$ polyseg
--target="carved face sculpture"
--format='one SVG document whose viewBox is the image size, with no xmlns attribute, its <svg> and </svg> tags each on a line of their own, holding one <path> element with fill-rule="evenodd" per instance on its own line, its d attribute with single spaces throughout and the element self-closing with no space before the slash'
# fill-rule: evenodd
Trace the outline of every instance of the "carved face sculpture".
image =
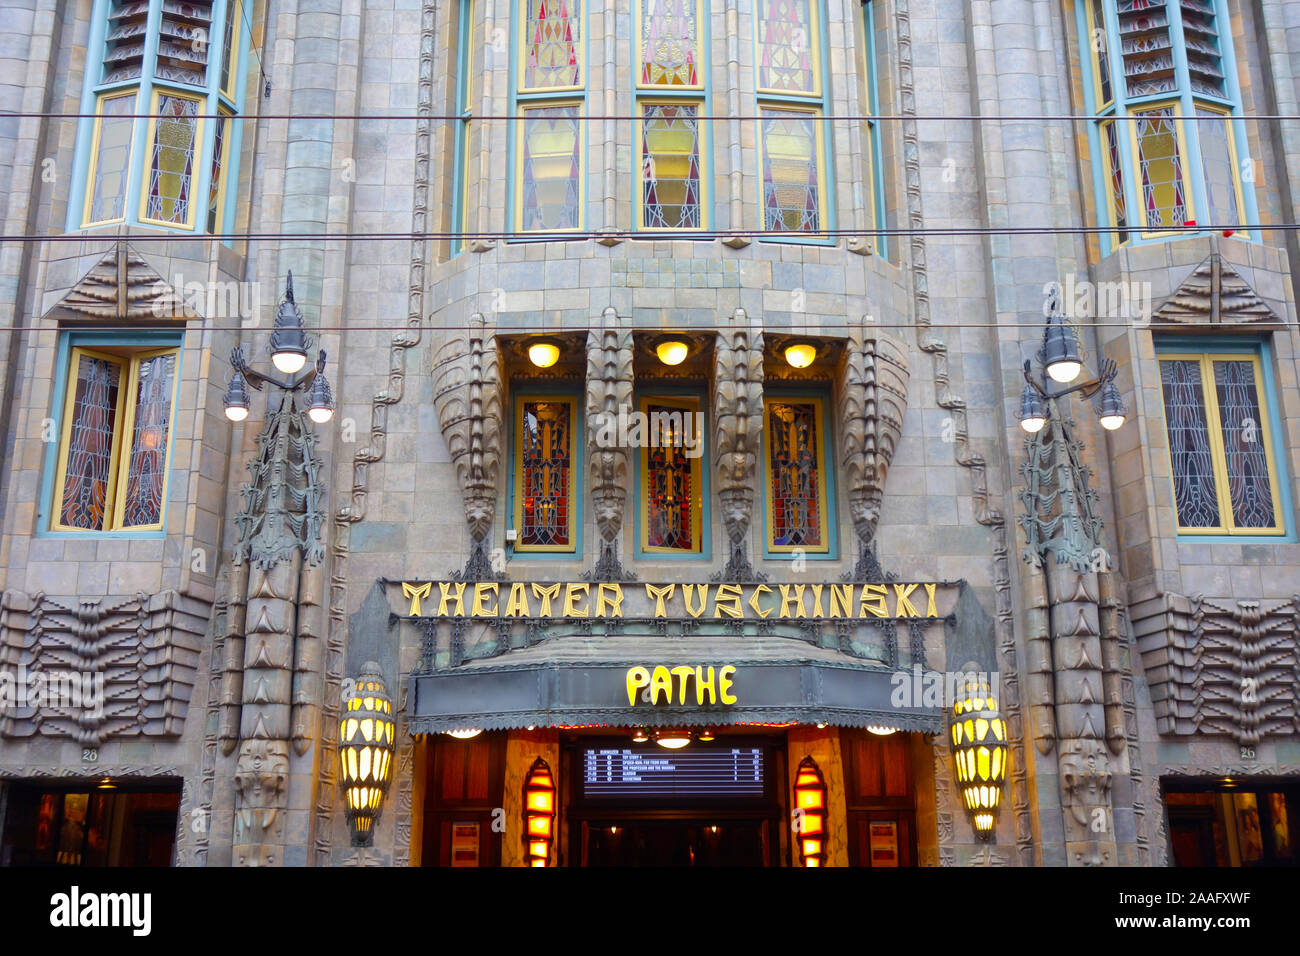
<svg viewBox="0 0 1300 956">
<path fill-rule="evenodd" d="M 1111 773 L 1108 756 L 1103 742 L 1093 739 L 1068 740 L 1062 750 L 1060 768 L 1063 791 L 1074 821 L 1082 827 L 1089 827 L 1092 811 L 1097 808 L 1108 808 L 1111 783 Z"/>
<path fill-rule="evenodd" d="M 253 739 L 243 741 L 234 776 L 236 796 L 236 842 L 257 842 L 272 826 L 286 790 L 288 767 L 288 754 L 286 741 Z"/>
</svg>

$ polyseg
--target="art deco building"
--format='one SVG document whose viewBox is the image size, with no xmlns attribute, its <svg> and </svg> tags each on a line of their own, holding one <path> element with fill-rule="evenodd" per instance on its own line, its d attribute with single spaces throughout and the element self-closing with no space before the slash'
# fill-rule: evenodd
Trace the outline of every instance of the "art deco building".
<svg viewBox="0 0 1300 956">
<path fill-rule="evenodd" d="M 1277 0 L 0 0 L 0 327 L 0 577 L 0 860 L 7 864 L 342 865 L 1255 865 L 1293 862 L 1300 801 L 1300 436 L 1295 279 L 1300 120 L 1300 26 Z"/>
</svg>

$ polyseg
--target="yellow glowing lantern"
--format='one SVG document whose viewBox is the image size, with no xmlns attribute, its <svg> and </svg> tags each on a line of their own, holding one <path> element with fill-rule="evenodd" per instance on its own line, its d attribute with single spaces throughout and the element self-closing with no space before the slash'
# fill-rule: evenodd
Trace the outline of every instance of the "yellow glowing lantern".
<svg viewBox="0 0 1300 956">
<path fill-rule="evenodd" d="M 378 664 L 372 661 L 366 663 L 345 703 L 344 714 L 340 722 L 339 749 L 340 776 L 346 799 L 346 817 L 351 831 L 353 846 L 370 846 L 373 840 L 373 824 L 380 814 L 391 776 L 395 728 L 390 699 Z"/>
<path fill-rule="evenodd" d="M 958 780 L 966 809 L 978 838 L 987 839 L 993 832 L 1000 803 L 1002 785 L 1006 777 L 1008 750 L 1006 721 L 999 711 L 996 697 L 985 680 L 967 682 L 964 696 L 955 701 L 950 732 Z"/>
<path fill-rule="evenodd" d="M 809 367 L 817 357 L 817 351 L 814 345 L 806 343 L 793 343 L 784 349 L 784 356 L 788 364 L 793 368 L 800 369 Z"/>
<path fill-rule="evenodd" d="M 660 342 L 656 347 L 656 355 L 662 363 L 669 366 L 675 366 L 680 364 L 688 357 L 689 347 L 685 341 L 674 339 L 668 339 Z"/>
<path fill-rule="evenodd" d="M 825 858 L 825 828 L 827 797 L 825 782 L 815 761 L 810 757 L 805 757 L 798 766 L 795 779 L 795 825 L 804 867 L 821 867 Z"/>
<path fill-rule="evenodd" d="M 528 356 L 531 363 L 538 368 L 549 368 L 556 364 L 560 355 L 560 349 L 556 344 L 548 341 L 538 341 L 528 346 Z"/>
<path fill-rule="evenodd" d="M 533 867 L 545 867 L 549 865 L 550 849 L 554 839 L 554 829 L 556 814 L 556 788 L 549 766 L 540 756 L 533 762 L 526 779 L 524 790 L 524 837 L 527 865 Z"/>
<path fill-rule="evenodd" d="M 635 743 L 646 743 L 650 739 L 648 731 L 644 727 L 639 727 L 634 729 L 632 738 Z"/>
</svg>

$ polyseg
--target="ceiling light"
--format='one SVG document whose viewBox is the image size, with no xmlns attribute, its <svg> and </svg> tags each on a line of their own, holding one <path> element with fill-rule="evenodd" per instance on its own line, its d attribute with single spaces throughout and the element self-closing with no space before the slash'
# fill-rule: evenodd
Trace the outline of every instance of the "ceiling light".
<svg viewBox="0 0 1300 956">
<path fill-rule="evenodd" d="M 787 362 L 792 368 L 801 369 L 809 367 L 817 357 L 817 350 L 811 343 L 794 343 L 785 348 L 784 355 Z"/>
<path fill-rule="evenodd" d="M 688 357 L 689 347 L 687 343 L 681 340 L 672 339 L 660 342 L 656 347 L 656 354 L 662 363 L 669 366 L 675 366 L 680 364 Z"/>
<path fill-rule="evenodd" d="M 692 735 L 689 729 L 679 728 L 672 728 L 664 730 L 656 731 L 655 742 L 662 747 L 675 750 L 684 748 L 691 743 Z"/>
<path fill-rule="evenodd" d="M 553 342 L 535 342 L 528 347 L 528 356 L 531 363 L 538 368 L 549 368 L 555 365 L 560 355 L 560 348 Z"/>
</svg>

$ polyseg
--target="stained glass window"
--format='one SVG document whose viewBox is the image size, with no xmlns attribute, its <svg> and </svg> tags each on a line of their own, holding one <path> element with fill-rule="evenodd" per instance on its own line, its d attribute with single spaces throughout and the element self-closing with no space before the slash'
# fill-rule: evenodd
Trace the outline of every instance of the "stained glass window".
<svg viewBox="0 0 1300 956">
<path fill-rule="evenodd" d="M 125 477 L 123 513 L 121 526 L 125 528 L 153 525 L 161 523 L 166 472 L 168 440 L 176 371 L 176 353 L 167 353 L 138 361 L 134 368 L 133 383 L 135 389 L 131 428 L 131 442 Z"/>
<path fill-rule="evenodd" d="M 197 117 L 199 102 L 190 98 L 161 94 L 156 99 L 158 116 L 150 152 L 149 178 L 143 218 L 175 225 L 188 225 L 190 221 L 195 149 L 200 123 Z"/>
<path fill-rule="evenodd" d="M 55 495 L 58 511 L 53 526 L 56 530 L 106 531 L 160 527 L 163 515 L 167 461 L 179 353 L 174 349 L 120 355 L 74 347 L 68 371 L 72 385 L 66 403 Z"/>
<path fill-rule="evenodd" d="M 1213 365 L 1215 393 L 1217 400 L 1233 524 L 1239 528 L 1272 528 L 1277 524 L 1267 445 L 1256 379 L 1256 367 L 1253 360 L 1214 360 Z"/>
<path fill-rule="evenodd" d="M 1149 230 L 1157 230 L 1162 227 L 1177 227 L 1185 224 L 1187 217 L 1187 199 L 1179 137 L 1174 124 L 1174 109 L 1170 106 L 1138 113 L 1135 123 L 1146 223 Z"/>
<path fill-rule="evenodd" d="M 638 84 L 647 87 L 699 88 L 704 84 L 700 72 L 698 0 L 640 0 L 640 69 Z"/>
<path fill-rule="evenodd" d="M 98 142 L 92 162 L 88 206 L 85 218 L 86 223 L 108 222 L 123 219 L 133 138 L 136 97 L 132 94 L 101 98 L 98 125 Z"/>
<path fill-rule="evenodd" d="M 818 74 L 817 49 L 820 39 L 813 12 L 815 0 L 755 0 L 758 47 L 757 55 L 758 85 L 760 90 L 786 94 L 820 95 L 820 78 Z"/>
<path fill-rule="evenodd" d="M 699 229 L 702 225 L 701 184 L 698 106 L 691 104 L 645 104 L 643 108 L 642 137 L 642 225 L 646 228 L 675 229 Z"/>
<path fill-rule="evenodd" d="M 573 508 L 574 403 L 572 399 L 544 400 L 521 399 L 519 403 L 518 454 L 516 475 L 519 483 L 517 514 L 520 547 L 535 550 L 570 551 L 574 549 L 572 522 L 576 517 Z"/>
<path fill-rule="evenodd" d="M 1166 428 L 1169 440 L 1171 469 L 1180 532 L 1282 533 L 1266 409 L 1261 404 L 1261 370 L 1258 358 L 1248 355 L 1206 355 L 1161 357 L 1160 365 Z"/>
<path fill-rule="evenodd" d="M 1120 242 L 1127 240 L 1127 232 L 1124 228 L 1128 222 L 1123 162 L 1121 158 L 1116 124 L 1113 120 L 1102 124 L 1106 154 L 1106 171 L 1109 181 L 1109 191 L 1113 224 L 1120 230 Z"/>
<path fill-rule="evenodd" d="M 1228 124 L 1230 120 L 1221 113 L 1206 109 L 1197 109 L 1197 116 L 1223 118 L 1197 122 L 1197 129 L 1205 181 L 1208 225 L 1217 227 L 1238 225 L 1242 220 L 1236 193 L 1236 161 Z"/>
<path fill-rule="evenodd" d="M 1191 528 L 1214 528 L 1220 525 L 1212 454 L 1210 448 L 1207 411 L 1199 361 L 1162 360 L 1160 364 L 1164 404 L 1179 526 Z"/>
<path fill-rule="evenodd" d="M 581 141 L 579 107 L 572 105 L 524 109 L 522 144 L 521 228 L 526 231 L 570 230 L 580 227 Z"/>
<path fill-rule="evenodd" d="M 521 89 L 532 90 L 570 89 L 582 86 L 582 71 L 581 0 L 526 0 L 527 14 L 523 22 L 522 63 Z"/>
<path fill-rule="evenodd" d="M 1255 217 L 1253 194 L 1244 185 L 1230 122 L 1242 109 L 1229 76 L 1233 68 L 1231 30 L 1220 29 L 1218 0 L 1089 0 L 1077 8 L 1080 41 L 1095 70 L 1096 162 L 1103 164 L 1104 192 L 1096 204 L 1117 222 L 1125 218 L 1130 228 L 1107 236 L 1110 248 L 1134 240 L 1177 238 L 1185 226 L 1232 228 Z M 1134 199 L 1125 198 L 1119 183 L 1125 179 L 1140 186 Z M 1120 75 L 1117 83 L 1110 81 L 1111 69 Z"/>
<path fill-rule="evenodd" d="M 642 545 L 647 551 L 701 552 L 700 530 L 702 497 L 699 465 L 701 458 L 702 427 L 698 423 L 698 405 L 690 402 L 664 402 L 648 401 L 642 403 L 642 410 L 646 415 L 648 435 L 643 452 L 643 482 L 645 489 L 645 513 Z"/>
<path fill-rule="evenodd" d="M 769 547 L 773 550 L 791 550 L 799 548 L 811 551 L 826 551 L 825 485 L 821 455 L 821 419 L 819 402 L 770 400 L 765 402 L 766 416 Z"/>
<path fill-rule="evenodd" d="M 118 360 L 79 352 L 74 354 L 75 383 L 66 430 L 59 511 L 59 524 L 69 528 L 97 531 L 105 530 L 111 511 L 110 499 L 116 431 L 120 412 L 119 400 L 122 366 Z"/>
<path fill-rule="evenodd" d="M 98 114 L 83 121 L 77 135 L 92 137 L 92 148 L 77 151 L 89 160 L 74 182 L 74 200 L 68 205 L 67 226 L 70 231 L 112 222 L 215 231 L 222 229 L 220 209 L 214 217 L 213 200 L 222 195 L 225 178 L 233 179 L 237 163 L 240 108 L 235 99 L 240 83 L 241 49 L 249 42 L 248 9 L 242 0 L 104 0 L 93 4 L 101 22 L 91 35 L 103 34 L 102 46 L 87 51 L 85 94 L 96 99 Z M 206 135 L 205 116 L 222 115 L 214 136 Z M 139 95 L 151 85 L 154 95 Z M 157 117 L 135 121 L 136 114 Z"/>
<path fill-rule="evenodd" d="M 763 108 L 761 122 L 762 152 L 762 196 L 764 229 L 768 231 L 793 232 L 815 232 L 820 229 L 821 187 L 817 122 L 809 112 Z"/>
</svg>

